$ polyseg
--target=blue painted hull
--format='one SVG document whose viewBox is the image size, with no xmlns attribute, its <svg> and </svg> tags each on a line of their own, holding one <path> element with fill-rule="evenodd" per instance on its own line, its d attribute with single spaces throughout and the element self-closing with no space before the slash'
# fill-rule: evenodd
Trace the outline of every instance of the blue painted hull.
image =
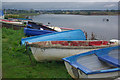
<svg viewBox="0 0 120 80">
<path fill-rule="evenodd" d="M 29 42 L 30 43 L 34 42 L 47 41 L 65 41 L 78 40 L 86 40 L 86 38 L 83 31 L 79 29 L 75 30 L 72 30 L 60 32 L 57 32 L 49 34 L 42 35 L 30 37 L 22 39 L 21 42 L 23 44 L 25 44 L 25 42 Z"/>
<path fill-rule="evenodd" d="M 55 31 L 44 30 L 32 29 L 28 28 L 24 28 L 24 32 L 26 36 L 30 36 L 41 35 L 50 33 L 54 33 Z"/>
</svg>

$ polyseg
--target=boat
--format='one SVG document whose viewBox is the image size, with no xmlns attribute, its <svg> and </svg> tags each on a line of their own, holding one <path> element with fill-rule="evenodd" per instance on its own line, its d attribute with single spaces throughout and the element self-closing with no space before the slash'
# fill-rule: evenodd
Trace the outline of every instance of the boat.
<svg viewBox="0 0 120 80">
<path fill-rule="evenodd" d="M 12 21 L 5 19 L 1 19 L 0 22 L 5 23 L 16 24 L 24 24 L 22 22 Z"/>
<path fill-rule="evenodd" d="M 6 23 L 2 23 L 2 27 L 8 28 L 16 30 L 19 30 L 26 27 L 27 26 L 15 24 Z"/>
<path fill-rule="evenodd" d="M 59 41 L 57 40 L 61 41 L 70 40 L 68 41 L 73 40 L 86 40 L 86 38 L 83 31 L 79 29 L 75 30 L 71 30 L 60 32 L 56 32 L 54 33 L 41 35 L 35 36 L 24 38 L 21 40 L 21 44 L 25 44 L 26 42 L 30 43 L 34 42 L 47 41 Z"/>
<path fill-rule="evenodd" d="M 75 29 L 71 28 L 60 27 L 61 30 L 64 31 L 70 30 L 74 30 Z"/>
<path fill-rule="evenodd" d="M 69 40 L 65 41 L 50 41 L 34 42 L 30 43 L 28 42 L 27 44 L 31 49 L 33 55 L 37 62 L 38 60 L 39 62 L 46 61 L 50 61 L 54 60 L 57 61 L 61 61 L 62 59 L 63 58 L 78 54 L 80 54 L 84 52 L 88 52 L 89 51 L 98 49 L 112 46 L 116 46 L 116 44 L 109 44 L 109 42 L 108 41 L 100 40 L 101 41 L 93 40 L 95 41 L 91 40 L 76 40 L 78 41 L 72 40 Z"/>
<path fill-rule="evenodd" d="M 68 30 L 72 30 L 71 29 L 65 28 L 61 28 L 55 27 L 55 29 L 53 30 L 58 30 L 60 31 L 52 31 L 52 30 L 48 28 L 49 29 L 45 29 L 45 27 L 43 28 L 37 29 L 25 28 L 24 27 L 24 32 L 26 36 L 33 36 L 46 34 L 51 33 L 59 32 Z"/>
<path fill-rule="evenodd" d="M 24 27 L 24 32 L 26 36 L 33 36 L 45 34 L 57 32 L 56 30 L 50 28 L 43 25 L 39 23 L 33 22 L 28 21 L 28 23 L 26 27 L 25 29 Z"/>
<path fill-rule="evenodd" d="M 55 30 L 58 32 L 70 30 L 74 30 L 75 29 L 69 28 L 61 27 L 49 26 L 43 25 L 45 26 Z"/>
<path fill-rule="evenodd" d="M 57 31 L 45 30 L 43 28 L 37 29 L 25 28 L 24 27 L 24 32 L 26 36 L 34 36 L 46 34 L 51 33 L 53 33 Z"/>
<path fill-rule="evenodd" d="M 119 76 L 120 68 L 119 69 L 120 65 L 119 60 L 118 58 L 120 53 L 119 50 L 120 52 L 120 47 L 118 44 L 117 46 L 105 48 L 100 49 L 87 52 L 80 54 L 79 54 L 72 56 L 64 58 L 63 59 L 65 63 L 66 68 L 68 72 L 72 78 L 109 78 L 113 77 L 111 78 L 117 77 Z"/>
<path fill-rule="evenodd" d="M 45 30 L 56 31 L 57 33 L 57 31 L 48 27 L 43 25 L 42 23 L 32 22 L 28 21 L 28 23 L 26 27 L 27 28 L 40 30 Z"/>
<path fill-rule="evenodd" d="M 40 30 L 41 27 L 45 28 L 44 27 L 46 28 L 47 27 L 51 29 L 51 32 L 53 30 L 54 31 L 61 32 L 61 30 L 64 31 L 71 30 L 75 30 L 71 28 L 58 27 L 46 25 L 44 25 L 41 23 L 29 21 L 28 22 L 27 28 L 36 29 Z"/>
<path fill-rule="evenodd" d="M 9 20 L 15 21 L 19 21 L 24 22 L 32 21 L 32 19 L 20 18 L 9 18 Z"/>
<path fill-rule="evenodd" d="M 33 36 L 46 34 L 51 33 L 64 31 L 69 30 L 73 30 L 70 28 L 62 28 L 49 26 L 46 26 L 42 24 L 40 24 L 33 22 L 28 22 L 28 24 L 26 28 L 24 28 L 24 32 L 26 36 Z"/>
</svg>

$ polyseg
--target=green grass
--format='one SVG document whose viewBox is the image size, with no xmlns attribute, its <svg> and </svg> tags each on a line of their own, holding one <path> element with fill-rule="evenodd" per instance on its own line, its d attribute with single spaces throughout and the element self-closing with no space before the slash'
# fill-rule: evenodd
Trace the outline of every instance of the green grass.
<svg viewBox="0 0 120 80">
<path fill-rule="evenodd" d="M 39 15 L 41 14 L 33 13 L 20 13 L 18 14 L 6 14 L 5 17 L 6 19 L 11 18 L 26 18 L 26 16 L 32 16 Z"/>
<path fill-rule="evenodd" d="M 23 29 L 19 30 L 14 30 L 10 29 L 2 28 L 2 66 L 3 74 L 3 78 L 69 78 L 71 79 L 70 75 L 68 74 L 64 64 L 63 62 L 54 62 L 56 61 L 48 62 L 36 62 L 31 52 L 32 51 L 28 51 L 31 56 L 33 64 L 32 65 L 29 59 L 28 54 L 27 54 L 25 46 L 21 46 L 20 43 L 22 37 L 24 37 Z"/>
</svg>

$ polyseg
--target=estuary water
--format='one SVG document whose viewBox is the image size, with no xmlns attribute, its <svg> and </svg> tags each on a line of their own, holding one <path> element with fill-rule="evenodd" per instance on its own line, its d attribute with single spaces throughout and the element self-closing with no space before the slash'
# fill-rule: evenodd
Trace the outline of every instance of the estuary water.
<svg viewBox="0 0 120 80">
<path fill-rule="evenodd" d="M 43 23 L 44 25 L 48 25 L 48 23 L 49 22 L 50 24 L 49 25 L 52 26 L 64 27 L 69 28 L 80 29 L 87 32 L 88 34 L 88 40 L 91 36 L 92 31 L 95 35 L 97 39 L 103 40 L 118 39 L 118 16 L 105 16 L 107 15 L 103 16 L 99 15 L 95 16 L 97 15 L 93 16 L 94 15 L 90 16 L 92 15 L 88 16 L 84 15 L 74 15 L 58 14 L 43 14 L 41 15 L 34 16 L 30 17 L 34 20 L 32 21 Z M 109 21 L 106 21 L 106 19 L 109 19 Z"/>
</svg>

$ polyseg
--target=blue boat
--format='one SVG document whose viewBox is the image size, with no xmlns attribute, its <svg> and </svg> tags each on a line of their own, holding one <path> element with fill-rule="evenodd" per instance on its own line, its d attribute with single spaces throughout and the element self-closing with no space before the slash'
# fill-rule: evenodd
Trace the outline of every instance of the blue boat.
<svg viewBox="0 0 120 80">
<path fill-rule="evenodd" d="M 7 20 L 14 21 L 24 21 L 22 22 L 27 21 L 32 21 L 32 19 L 28 19 L 22 18 L 10 18 Z"/>
<path fill-rule="evenodd" d="M 41 23 L 32 22 L 28 21 L 28 23 L 27 28 L 34 29 L 43 30 L 56 31 L 57 33 L 57 31 L 46 26 Z"/>
<path fill-rule="evenodd" d="M 65 31 L 70 30 L 74 30 L 70 28 L 66 28 L 60 27 L 62 28 L 50 26 L 46 26 L 41 23 L 31 22 L 29 20 L 26 28 L 24 28 L 24 32 L 26 36 L 33 36 L 46 34 L 51 33 Z"/>
<path fill-rule="evenodd" d="M 27 26 L 28 27 L 24 28 L 24 32 L 26 36 L 33 36 L 45 34 L 56 32 L 58 31 L 55 30 L 50 28 L 39 23 L 31 22 L 29 21 Z"/>
<path fill-rule="evenodd" d="M 0 10 L 0 19 L 4 19 L 4 15 L 3 10 Z"/>
<path fill-rule="evenodd" d="M 103 78 L 116 77 L 118 76 L 118 72 L 120 72 L 120 68 L 119 57 L 120 51 L 119 53 L 120 49 L 120 46 L 117 46 L 113 47 L 104 48 L 96 50 L 95 50 L 88 52 L 72 56 L 64 58 L 62 59 L 65 61 L 65 65 L 67 69 L 69 74 L 74 78 Z"/>
<path fill-rule="evenodd" d="M 22 44 L 25 44 L 25 42 L 31 43 L 34 42 L 47 41 L 59 41 L 57 40 L 61 41 L 65 41 L 78 40 L 86 40 L 86 38 L 83 31 L 79 29 L 75 30 L 72 30 L 60 32 L 57 32 L 49 34 L 42 35 L 29 37 L 27 38 L 23 38 L 21 41 Z"/>
<path fill-rule="evenodd" d="M 53 33 L 57 31 L 45 30 L 33 29 L 28 28 L 24 28 L 24 32 L 26 36 L 30 36 L 41 35 L 51 33 Z"/>
</svg>

